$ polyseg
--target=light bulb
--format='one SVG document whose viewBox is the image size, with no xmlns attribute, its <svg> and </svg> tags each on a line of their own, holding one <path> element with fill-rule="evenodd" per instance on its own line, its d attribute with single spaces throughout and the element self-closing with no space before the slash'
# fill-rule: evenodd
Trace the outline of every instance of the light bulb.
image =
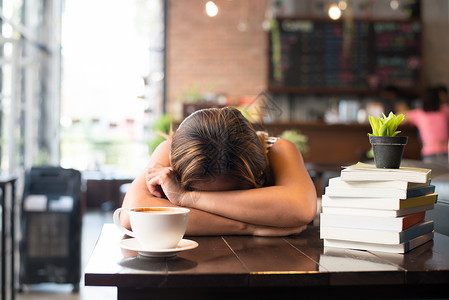
<svg viewBox="0 0 449 300">
<path fill-rule="evenodd" d="M 341 10 L 335 5 L 331 5 L 328 12 L 329 16 L 332 20 L 336 20 L 340 18 L 341 16 Z"/>
<path fill-rule="evenodd" d="M 210 17 L 215 17 L 218 13 L 218 8 L 214 2 L 212 1 L 208 1 L 205 6 L 206 14 Z"/>
<path fill-rule="evenodd" d="M 339 1 L 338 6 L 339 9 L 344 10 L 347 8 L 347 4 L 346 1 Z"/>
<path fill-rule="evenodd" d="M 399 7 L 399 1 L 397 0 L 392 0 L 390 3 L 390 8 L 391 6 L 392 10 L 397 10 Z"/>
</svg>

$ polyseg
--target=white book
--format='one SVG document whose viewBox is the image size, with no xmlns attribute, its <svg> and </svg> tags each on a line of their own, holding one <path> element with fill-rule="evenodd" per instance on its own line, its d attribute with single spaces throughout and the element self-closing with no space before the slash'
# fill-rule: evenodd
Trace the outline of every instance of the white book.
<svg viewBox="0 0 449 300">
<path fill-rule="evenodd" d="M 395 189 L 373 188 L 341 188 L 329 187 L 329 186 L 325 188 L 325 194 L 329 196 L 340 197 L 354 197 L 377 198 L 382 198 L 393 197 L 403 199 L 421 196 L 429 194 L 434 193 L 436 187 L 430 184 L 429 186 L 406 190 Z"/>
<path fill-rule="evenodd" d="M 396 169 L 390 169 L 376 168 L 375 165 L 360 163 L 360 162 L 354 165 L 346 167 L 341 171 L 341 179 L 345 181 L 371 181 L 400 180 L 409 182 L 420 183 L 424 183 L 428 181 L 430 177 L 431 171 L 430 169 L 419 168 L 403 167 Z"/>
<path fill-rule="evenodd" d="M 427 233 L 405 242 L 398 244 L 390 244 L 370 243 L 350 241 L 330 239 L 324 239 L 324 247 L 330 247 L 350 249 L 361 250 L 374 251 L 378 251 L 392 253 L 405 253 L 433 239 L 434 231 L 430 231 L 432 232 Z"/>
<path fill-rule="evenodd" d="M 409 182 L 401 180 L 396 180 L 362 181 L 347 181 L 341 180 L 341 176 L 329 178 L 329 182 L 328 186 L 332 187 L 349 188 L 379 188 L 379 187 L 387 189 L 396 189 L 405 190 L 410 189 L 417 188 L 430 185 L 431 181 L 430 179 L 424 183 L 417 183 Z"/>
<path fill-rule="evenodd" d="M 352 228 L 328 227 L 320 226 L 320 239 L 330 239 L 351 241 L 371 243 L 390 244 L 400 244 L 408 241 L 422 235 L 433 231 L 434 223 L 433 221 L 423 221 L 409 228 L 398 232 L 394 231 L 362 229 Z"/>
<path fill-rule="evenodd" d="M 334 188 L 329 186 L 325 188 L 325 194 L 329 196 L 338 197 L 370 197 L 377 198 L 394 197 L 398 198 L 403 199 L 407 198 L 407 191 L 398 189 L 396 190 L 392 189 L 372 188 L 352 188 L 354 189 L 348 188 L 344 189 L 340 188 Z"/>
<path fill-rule="evenodd" d="M 322 213 L 341 214 L 355 215 L 368 216 L 372 216 L 393 217 L 397 217 L 419 212 L 424 211 L 430 210 L 434 208 L 434 204 L 429 204 L 431 205 L 426 205 L 397 210 L 370 209 L 358 208 L 334 207 L 322 207 Z"/>
<path fill-rule="evenodd" d="M 322 206 L 325 207 L 358 208 L 374 209 L 393 210 L 397 210 L 415 207 L 432 204 L 435 204 L 437 200 L 437 194 L 431 194 L 423 196 L 410 198 L 406 199 L 397 198 L 368 198 L 346 197 L 332 197 L 325 194 L 322 197 Z"/>
<path fill-rule="evenodd" d="M 390 187 L 386 188 L 380 184 L 386 181 L 379 181 L 377 186 L 374 185 L 375 181 L 361 181 L 357 182 L 353 181 L 344 181 L 339 177 L 329 179 L 329 184 L 325 189 L 325 194 L 329 196 L 340 197 L 366 197 L 377 198 L 394 197 L 403 199 L 431 194 L 435 192 L 435 186 L 431 185 L 417 184 L 422 186 L 417 186 L 405 185 L 405 188 L 398 188 Z M 365 185 L 358 185 L 352 183 L 361 183 L 365 183 Z M 371 186 L 367 185 L 371 182 Z"/>
<path fill-rule="evenodd" d="M 398 231 L 402 231 L 424 220 L 425 216 L 425 212 L 420 212 L 399 217 L 385 217 L 371 216 L 349 215 L 338 214 L 322 213 L 320 215 L 320 226 L 327 227 L 338 227 L 351 228 L 368 229 L 379 230 Z"/>
</svg>

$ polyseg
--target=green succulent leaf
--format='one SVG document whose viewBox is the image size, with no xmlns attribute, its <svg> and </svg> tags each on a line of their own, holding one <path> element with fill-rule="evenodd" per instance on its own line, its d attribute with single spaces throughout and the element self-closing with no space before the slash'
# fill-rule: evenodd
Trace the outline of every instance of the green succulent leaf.
<svg viewBox="0 0 449 300">
<path fill-rule="evenodd" d="M 384 125 L 386 124 L 382 124 L 382 125 L 379 130 L 379 136 L 387 136 L 387 134 L 388 128 Z"/>
<path fill-rule="evenodd" d="M 375 118 L 369 115 L 369 120 L 372 130 L 372 134 L 369 133 L 370 136 L 396 136 L 401 131 L 396 131 L 399 125 L 404 119 L 403 113 L 397 116 L 390 112 L 387 117 L 383 112 L 382 114 L 382 118 L 380 117 Z"/>
</svg>

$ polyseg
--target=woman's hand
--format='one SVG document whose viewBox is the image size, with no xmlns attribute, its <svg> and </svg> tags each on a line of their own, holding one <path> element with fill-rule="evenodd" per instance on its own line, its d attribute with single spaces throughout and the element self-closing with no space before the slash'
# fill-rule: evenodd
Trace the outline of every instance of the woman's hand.
<svg viewBox="0 0 449 300">
<path fill-rule="evenodd" d="M 177 180 L 174 172 L 171 167 L 157 167 L 153 167 L 147 168 L 146 173 L 146 184 L 151 194 L 159 198 L 167 198 L 171 202 L 176 205 L 182 205 L 186 192 L 181 186 Z"/>
<path fill-rule="evenodd" d="M 171 167 L 151 167 L 146 169 L 146 184 L 151 194 L 159 198 L 167 198 L 172 204 L 180 206 L 189 206 L 192 199 L 191 192 L 186 190 L 182 188 L 176 177 L 175 173 Z"/>
</svg>

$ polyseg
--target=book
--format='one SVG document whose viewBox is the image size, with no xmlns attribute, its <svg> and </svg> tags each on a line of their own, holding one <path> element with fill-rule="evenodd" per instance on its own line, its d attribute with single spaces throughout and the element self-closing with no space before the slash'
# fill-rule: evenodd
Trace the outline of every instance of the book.
<svg viewBox="0 0 449 300">
<path fill-rule="evenodd" d="M 322 207 L 322 213 L 340 214 L 344 214 L 366 216 L 370 216 L 393 217 L 398 217 L 414 213 L 430 210 L 434 208 L 434 204 L 428 204 L 430 205 L 425 205 L 414 207 L 396 210 L 369 209 L 361 208 L 332 207 Z"/>
<path fill-rule="evenodd" d="M 352 181 L 342 181 L 340 177 L 336 177 L 329 180 L 329 185 L 325 189 L 325 194 L 329 196 L 340 197 L 370 197 L 374 198 L 387 197 L 397 197 L 403 199 L 425 195 L 430 194 L 435 192 L 435 186 L 431 185 L 426 185 L 418 187 L 412 187 L 404 189 L 394 188 L 386 188 L 381 186 L 380 184 L 376 187 L 355 187 L 351 185 Z M 367 181 L 364 183 L 377 183 L 374 181 Z"/>
<path fill-rule="evenodd" d="M 332 197 L 326 194 L 322 196 L 322 207 L 331 207 L 354 208 L 379 209 L 386 210 L 399 210 L 437 203 L 436 202 L 438 197 L 439 196 L 435 193 L 427 195 L 404 199 L 398 197 L 386 198 L 374 198 L 340 197 Z"/>
<path fill-rule="evenodd" d="M 331 239 L 353 241 L 370 243 L 391 244 L 399 244 L 403 243 L 430 232 L 433 231 L 434 223 L 431 219 L 430 221 L 422 221 L 419 223 L 402 231 L 375 230 L 354 228 L 330 227 L 320 226 L 320 239 Z"/>
<path fill-rule="evenodd" d="M 425 216 L 425 211 L 398 217 L 384 217 L 372 216 L 350 215 L 339 214 L 321 213 L 320 216 L 320 226 L 329 227 L 334 227 L 355 228 L 364 229 L 383 230 L 400 231 L 404 230 L 424 220 Z"/>
<path fill-rule="evenodd" d="M 397 244 L 368 243 L 362 242 L 340 240 L 330 239 L 324 239 L 324 247 L 331 247 L 340 248 L 361 250 L 374 251 L 378 251 L 392 253 L 405 253 L 419 246 L 420 246 L 433 239 L 434 231 L 432 231 L 405 242 Z"/>
<path fill-rule="evenodd" d="M 341 172 L 340 176 L 342 180 L 347 181 L 365 181 L 376 180 L 380 181 L 391 180 L 399 180 L 416 183 L 423 183 L 427 182 L 430 178 L 431 173 L 431 169 L 419 168 L 405 167 L 401 167 L 398 169 L 390 169 L 376 168 L 375 165 L 358 162 L 357 164 L 345 167 Z"/>
<path fill-rule="evenodd" d="M 375 188 L 338 188 L 330 186 L 325 188 L 325 194 L 329 196 L 342 197 L 369 197 L 373 198 L 394 197 L 402 199 L 421 196 L 429 194 L 434 193 L 435 189 L 434 185 L 427 186 L 405 190 L 397 189 Z"/>
<path fill-rule="evenodd" d="M 405 190 L 417 188 L 425 186 L 429 186 L 431 183 L 430 179 L 424 183 L 417 183 L 409 182 L 401 180 L 393 180 L 359 181 L 344 181 L 339 177 L 334 177 L 329 179 L 329 184 L 327 185 L 331 187 L 352 188 L 377 188 L 396 189 Z"/>
</svg>

